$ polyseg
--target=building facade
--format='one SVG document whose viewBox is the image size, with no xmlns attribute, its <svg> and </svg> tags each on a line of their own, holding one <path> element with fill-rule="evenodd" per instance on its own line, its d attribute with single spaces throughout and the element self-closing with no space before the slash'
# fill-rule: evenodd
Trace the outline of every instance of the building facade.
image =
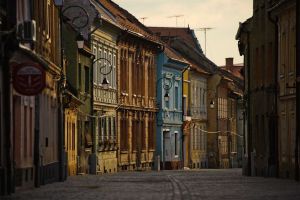
<svg viewBox="0 0 300 200">
<path fill-rule="evenodd" d="M 269 17 L 268 10 L 278 2 L 273 1 L 261 0 L 257 0 L 253 2 L 253 17 L 246 22 L 242 32 L 245 36 L 245 41 L 240 44 L 240 50 L 245 54 L 245 72 L 246 70 L 245 82 L 247 93 L 245 94 L 247 103 L 246 107 L 247 123 L 247 149 L 247 175 L 270 176 L 276 176 L 278 172 L 278 156 L 277 99 L 277 80 L 276 57 L 277 53 L 276 46 L 276 23 L 273 19 Z M 247 24 L 251 21 L 251 26 Z"/>
<path fill-rule="evenodd" d="M 182 90 L 183 90 L 182 102 L 183 122 L 182 129 L 183 133 L 183 145 L 182 149 L 183 153 L 183 167 L 185 167 L 189 168 L 190 166 L 189 162 L 190 158 L 190 153 L 189 149 L 191 148 L 190 139 L 189 141 L 191 131 L 190 128 L 191 120 L 190 105 L 189 101 L 190 97 L 189 92 L 190 94 L 190 83 L 189 79 L 190 69 L 189 67 L 188 69 L 184 70 L 183 75 L 183 86 Z"/>
<path fill-rule="evenodd" d="M 182 167 L 183 151 L 183 139 L 182 127 L 183 123 L 182 102 L 182 90 L 183 80 L 182 73 L 188 66 L 181 57 L 172 50 L 169 47 L 165 46 L 165 51 L 158 55 L 157 68 L 157 100 L 159 107 L 159 111 L 157 115 L 156 149 L 156 155 L 160 156 L 163 169 L 179 169 Z"/>
<path fill-rule="evenodd" d="M 294 178 L 298 160 L 297 154 L 296 135 L 296 39 L 296 1 L 261 1 L 254 1 L 254 10 L 253 17 L 242 24 L 240 26 L 237 36 L 240 51 L 245 57 L 246 84 L 247 104 L 247 133 L 246 137 L 247 151 L 247 159 L 246 174 L 250 175 L 271 176 L 277 176 L 287 178 Z"/>
<path fill-rule="evenodd" d="M 208 165 L 207 144 L 208 134 L 207 135 L 208 121 L 207 95 L 208 79 L 217 66 L 204 56 L 200 45 L 195 35 L 194 31 L 189 28 L 159 27 L 151 27 L 152 31 L 168 44 L 182 56 L 187 60 L 190 65 L 190 69 L 188 72 L 188 77 L 189 79 L 186 83 L 186 91 L 188 91 L 188 101 L 183 104 L 188 104 L 188 109 L 186 112 L 185 122 L 183 128 L 185 132 L 184 135 L 184 154 L 183 152 L 186 167 L 195 168 L 206 168 Z"/>
<path fill-rule="evenodd" d="M 116 18 L 117 22 L 122 28 L 122 32 L 117 39 L 118 52 L 117 59 L 119 69 L 117 74 L 118 92 L 117 96 L 120 100 L 117 109 L 117 118 L 118 170 L 126 170 L 149 169 L 153 166 L 155 151 L 155 143 L 156 111 L 157 111 L 155 98 L 156 78 L 156 55 L 161 46 L 151 34 L 151 31 L 138 21 L 136 18 L 113 2 L 106 0 L 99 2 L 102 6 L 116 16 L 121 16 Z"/>
<path fill-rule="evenodd" d="M 279 164 L 278 169 L 278 176 L 286 178 L 291 178 L 295 177 L 296 151 L 296 1 L 283 1 L 278 7 L 273 9 L 272 13 L 277 17 L 278 21 L 277 23 L 278 27 L 277 37 L 278 41 L 278 60 L 277 71 L 278 75 L 276 80 L 279 88 L 278 97 L 278 121 L 279 119 L 278 128 L 278 160 Z"/>
<path fill-rule="evenodd" d="M 191 148 L 190 146 L 191 155 L 190 164 L 191 168 L 206 168 L 207 166 L 207 107 L 207 92 L 206 94 L 207 86 L 207 78 L 204 74 L 200 74 L 196 70 L 191 70 L 190 79 L 190 107 L 192 120 L 190 125 L 191 131 L 190 138 Z"/>
<path fill-rule="evenodd" d="M 97 173 L 110 173 L 117 172 L 118 168 L 117 159 L 117 116 L 116 111 L 119 103 L 122 103 L 118 96 L 117 75 L 118 71 L 118 53 L 117 38 L 121 31 L 120 27 L 118 27 L 116 20 L 108 10 L 106 10 L 94 2 L 97 9 L 101 16 L 102 23 L 101 28 L 96 30 L 92 35 L 91 47 L 94 55 L 95 55 L 93 74 L 93 93 L 93 105 L 94 115 L 96 115 L 95 132 L 97 136 Z M 105 77 L 109 83 L 108 89 L 104 88 L 102 84 Z M 94 26 L 98 26 L 96 22 Z"/>
</svg>

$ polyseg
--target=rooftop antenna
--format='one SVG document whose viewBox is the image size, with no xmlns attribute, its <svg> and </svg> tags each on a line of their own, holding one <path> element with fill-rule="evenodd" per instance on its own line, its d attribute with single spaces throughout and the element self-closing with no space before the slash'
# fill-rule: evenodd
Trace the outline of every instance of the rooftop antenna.
<svg viewBox="0 0 300 200">
<path fill-rule="evenodd" d="M 181 17 L 185 16 L 183 15 L 172 15 L 174 16 L 169 16 L 166 18 L 176 18 L 176 28 L 177 26 L 178 18 Z"/>
<path fill-rule="evenodd" d="M 206 55 L 207 50 L 206 52 L 207 42 L 207 36 L 206 35 L 207 31 L 214 29 L 215 28 L 207 27 L 203 27 L 194 29 L 196 31 L 203 31 L 204 32 L 205 42 L 205 53 L 204 54 Z"/>
<path fill-rule="evenodd" d="M 144 24 L 144 21 L 149 17 L 143 17 L 139 18 L 142 19 L 142 23 Z"/>
</svg>

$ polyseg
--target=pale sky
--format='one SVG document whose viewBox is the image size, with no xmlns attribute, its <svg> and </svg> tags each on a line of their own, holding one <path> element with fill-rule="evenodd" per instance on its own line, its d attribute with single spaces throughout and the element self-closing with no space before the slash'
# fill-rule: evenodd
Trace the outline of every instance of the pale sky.
<svg viewBox="0 0 300 200">
<path fill-rule="evenodd" d="M 237 42 L 235 36 L 240 22 L 242 22 L 252 16 L 252 0 L 112 0 L 132 14 L 142 22 L 143 22 L 141 18 L 146 17 L 143 23 L 147 26 L 161 26 L 176 27 L 176 17 L 170 18 L 167 17 L 178 15 L 185 15 L 177 18 L 177 27 L 187 27 L 188 23 L 191 29 L 206 27 L 210 27 L 215 28 L 207 32 L 207 57 L 218 65 L 225 65 L 225 57 L 234 57 L 235 63 L 243 63 L 243 58 L 238 54 Z M 200 30 L 195 32 L 204 52 L 205 46 L 204 33 Z"/>
</svg>

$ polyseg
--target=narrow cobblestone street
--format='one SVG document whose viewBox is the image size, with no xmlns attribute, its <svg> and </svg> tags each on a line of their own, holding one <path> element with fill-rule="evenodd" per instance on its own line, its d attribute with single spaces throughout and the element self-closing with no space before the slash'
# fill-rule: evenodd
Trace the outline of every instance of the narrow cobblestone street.
<svg viewBox="0 0 300 200">
<path fill-rule="evenodd" d="M 247 177 L 241 176 L 241 170 L 232 169 L 230 170 L 214 170 L 182 171 L 143 172 L 124 172 L 112 175 L 92 176 L 88 175 L 84 176 L 77 176 L 71 177 L 65 182 L 52 184 L 37 189 L 21 191 L 16 194 L 9 197 L 4 197 L 3 200 L 22 199 L 30 200 L 39 199 L 45 199 L 66 200 L 70 199 L 74 200 L 83 199 L 81 200 L 94 199 L 154 199 L 195 199 L 199 200 L 203 199 L 208 200 L 227 199 L 276 200 L 300 200 L 300 186 L 297 182 L 290 180 L 255 177 Z"/>
</svg>

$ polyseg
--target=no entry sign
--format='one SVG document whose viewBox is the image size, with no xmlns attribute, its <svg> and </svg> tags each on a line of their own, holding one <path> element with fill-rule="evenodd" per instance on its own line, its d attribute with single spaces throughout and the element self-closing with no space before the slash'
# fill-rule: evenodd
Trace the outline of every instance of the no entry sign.
<svg viewBox="0 0 300 200">
<path fill-rule="evenodd" d="M 15 66 L 13 72 L 13 85 L 15 90 L 22 95 L 31 96 L 39 94 L 45 87 L 45 72 L 44 70 L 39 64 L 35 63 L 27 62 L 29 63 L 22 63 Z"/>
</svg>

